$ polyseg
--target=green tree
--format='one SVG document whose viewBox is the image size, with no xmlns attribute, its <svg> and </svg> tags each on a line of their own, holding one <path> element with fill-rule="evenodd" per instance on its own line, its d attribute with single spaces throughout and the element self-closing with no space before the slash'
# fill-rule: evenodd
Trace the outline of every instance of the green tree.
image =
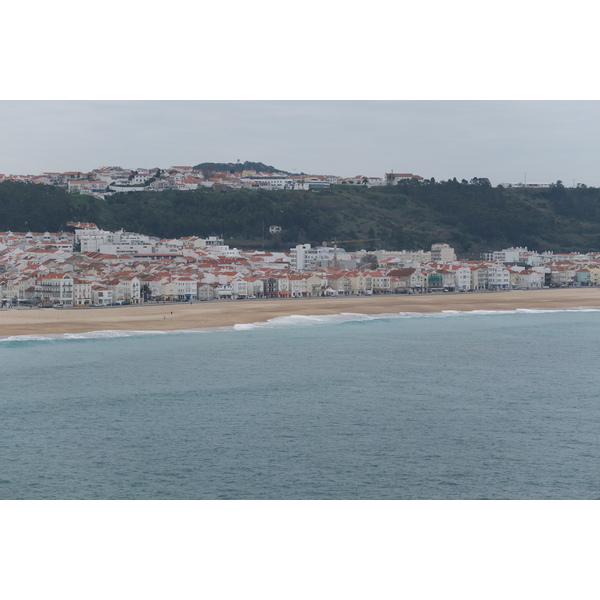
<svg viewBox="0 0 600 600">
<path fill-rule="evenodd" d="M 379 267 L 379 263 L 378 259 L 376 255 L 371 253 L 367 253 L 362 256 L 359 261 L 359 266 L 366 269 L 373 270 L 377 269 Z"/>
</svg>

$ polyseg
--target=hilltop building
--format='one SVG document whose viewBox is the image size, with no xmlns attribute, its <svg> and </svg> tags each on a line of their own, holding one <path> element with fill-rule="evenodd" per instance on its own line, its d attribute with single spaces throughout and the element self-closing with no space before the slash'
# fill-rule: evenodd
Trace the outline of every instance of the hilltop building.
<svg viewBox="0 0 600 600">
<path fill-rule="evenodd" d="M 410 181 L 408 180 L 422 181 L 424 177 L 410 173 L 385 173 L 386 185 L 395 185 L 402 181 Z"/>
</svg>

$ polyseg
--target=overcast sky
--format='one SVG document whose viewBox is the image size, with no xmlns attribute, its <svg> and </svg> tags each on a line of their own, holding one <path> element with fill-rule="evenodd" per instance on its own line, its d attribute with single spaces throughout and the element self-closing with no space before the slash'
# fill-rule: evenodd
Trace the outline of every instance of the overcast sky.
<svg viewBox="0 0 600 600">
<path fill-rule="evenodd" d="M 114 165 L 129 168 L 197 164 L 201 162 L 259 161 L 282 170 L 317 174 L 382 176 L 391 169 L 437 179 L 487 177 L 495 184 L 506 182 L 554 182 L 560 179 L 569 187 L 574 182 L 600 187 L 600 102 L 596 101 L 167 101 L 5 101 L 0 101 L 0 174 L 36 174 L 45 171 L 88 171 L 101 166 Z"/>
</svg>

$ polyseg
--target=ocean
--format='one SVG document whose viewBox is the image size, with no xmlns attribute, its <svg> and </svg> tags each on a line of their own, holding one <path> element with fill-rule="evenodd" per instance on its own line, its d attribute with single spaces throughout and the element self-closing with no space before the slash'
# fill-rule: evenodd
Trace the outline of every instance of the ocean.
<svg viewBox="0 0 600 600">
<path fill-rule="evenodd" d="M 598 369 L 599 309 L 450 312 L 427 314 L 296 316 L 218 330 L 170 332 L 101 332 L 52 336 L 23 336 L 0 339 L 0 499 L 338 499 L 446 500 L 451 499 L 598 499 L 600 495 L 600 398 Z"/>
</svg>

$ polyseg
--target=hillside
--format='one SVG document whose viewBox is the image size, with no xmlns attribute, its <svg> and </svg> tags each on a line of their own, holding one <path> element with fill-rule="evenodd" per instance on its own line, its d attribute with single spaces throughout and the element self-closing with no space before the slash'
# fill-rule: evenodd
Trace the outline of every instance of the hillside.
<svg viewBox="0 0 600 600">
<path fill-rule="evenodd" d="M 205 162 L 194 166 L 193 169 L 199 171 L 240 173 L 246 170 L 252 170 L 257 172 L 278 173 L 282 173 L 289 175 L 290 173 L 286 171 L 282 171 L 272 166 L 259 162 L 246 161 L 243 163 L 238 162 L 234 163 L 221 163 Z"/>
<path fill-rule="evenodd" d="M 548 189 L 507 189 L 491 187 L 485 178 L 481 180 L 411 183 L 394 187 L 361 187 L 339 186 L 317 191 L 277 191 L 249 190 L 217 192 L 206 189 L 184 192 L 172 191 L 117 194 L 104 201 L 85 196 L 70 196 L 63 189 L 42 185 L 31 185 L 8 182 L 0 183 L 0 230 L 31 231 L 60 230 L 68 220 L 92 221 L 106 229 L 123 229 L 163 237 L 222 235 L 228 244 L 243 248 L 258 248 L 286 250 L 298 243 L 319 244 L 323 241 L 380 238 L 378 242 L 343 244 L 347 250 L 374 246 L 388 250 L 428 248 L 433 242 L 446 242 L 455 247 L 462 256 L 477 256 L 480 251 L 517 245 L 540 251 L 581 251 L 600 250 L 600 188 L 564 188 L 560 184 Z M 272 235 L 267 232 L 270 225 L 280 225 L 283 232 Z"/>
</svg>

